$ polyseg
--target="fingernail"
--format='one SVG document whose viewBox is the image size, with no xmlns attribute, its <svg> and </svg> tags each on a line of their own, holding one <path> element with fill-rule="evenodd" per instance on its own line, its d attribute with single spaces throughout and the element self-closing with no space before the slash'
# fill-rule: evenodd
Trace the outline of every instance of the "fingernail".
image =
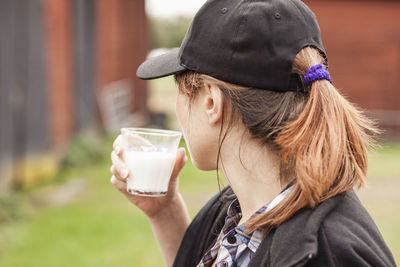
<svg viewBox="0 0 400 267">
<path fill-rule="evenodd" d="M 123 168 L 123 169 L 120 170 L 120 174 L 122 178 L 127 178 L 129 174 L 128 170 Z"/>
<path fill-rule="evenodd" d="M 116 146 L 114 150 L 116 154 L 120 154 L 119 153 L 121 150 L 122 149 L 118 146 Z"/>
</svg>

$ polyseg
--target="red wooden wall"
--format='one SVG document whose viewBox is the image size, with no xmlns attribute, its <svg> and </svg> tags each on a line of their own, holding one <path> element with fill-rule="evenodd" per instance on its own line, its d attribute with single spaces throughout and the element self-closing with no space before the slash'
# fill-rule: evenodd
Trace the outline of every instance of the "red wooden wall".
<svg viewBox="0 0 400 267">
<path fill-rule="evenodd" d="M 330 71 L 333 81 L 340 91 L 354 103 L 363 108 L 368 109 L 368 113 L 379 121 L 382 128 L 386 130 L 385 136 L 391 138 L 400 137 L 400 1 L 384 1 L 380 0 L 352 1 L 306 0 L 305 2 L 314 11 L 320 24 L 323 41 L 328 55 Z"/>
<path fill-rule="evenodd" d="M 96 84 L 94 89 L 96 96 L 100 96 L 105 87 L 113 82 L 122 80 L 127 82 L 131 91 L 130 112 L 146 112 L 146 95 L 147 87 L 145 82 L 138 79 L 135 74 L 137 66 L 144 60 L 148 50 L 146 17 L 144 0 L 95 0 L 93 5 L 95 16 L 94 20 L 95 36 L 95 42 L 93 48 L 95 52 L 95 62 L 93 62 L 95 69 Z M 77 130 L 75 113 L 77 106 L 75 92 L 75 73 L 77 66 L 74 58 L 79 48 L 74 46 L 74 15 L 76 1 L 64 0 L 43 0 L 44 8 L 44 17 L 46 33 L 46 47 L 48 95 L 49 109 L 49 120 L 52 145 L 56 147 L 66 143 Z M 99 108 L 99 116 L 103 110 Z M 88 91 L 94 88 L 87 88 Z"/>
<path fill-rule="evenodd" d="M 46 35 L 45 52 L 46 57 L 49 111 L 49 122 L 51 142 L 55 147 L 65 143 L 69 139 L 73 132 L 74 128 L 74 122 L 73 122 L 75 106 L 73 100 L 73 70 L 72 31 L 72 10 L 71 1 L 67 0 L 44 0 L 44 15 Z"/>
</svg>

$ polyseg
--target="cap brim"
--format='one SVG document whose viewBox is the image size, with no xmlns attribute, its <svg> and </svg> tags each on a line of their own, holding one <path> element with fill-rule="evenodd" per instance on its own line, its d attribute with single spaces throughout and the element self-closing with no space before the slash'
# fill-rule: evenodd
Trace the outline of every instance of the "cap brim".
<svg viewBox="0 0 400 267">
<path fill-rule="evenodd" d="M 138 78 L 146 80 L 164 77 L 186 70 L 183 66 L 180 65 L 178 56 L 179 52 L 179 48 L 175 48 L 162 55 L 156 56 L 149 58 L 138 67 L 136 74 Z"/>
</svg>

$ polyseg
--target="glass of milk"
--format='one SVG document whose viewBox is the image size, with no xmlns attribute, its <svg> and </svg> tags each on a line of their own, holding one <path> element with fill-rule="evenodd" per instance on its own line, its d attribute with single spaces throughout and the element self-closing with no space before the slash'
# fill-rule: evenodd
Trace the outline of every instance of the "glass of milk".
<svg viewBox="0 0 400 267">
<path fill-rule="evenodd" d="M 182 135 L 180 132 L 167 130 L 139 128 L 122 128 L 121 133 L 124 139 L 123 146 L 123 153 L 122 157 L 129 171 L 129 175 L 127 179 L 127 192 L 136 195 L 157 197 L 167 195 L 169 181 L 175 162 L 178 146 Z"/>
</svg>

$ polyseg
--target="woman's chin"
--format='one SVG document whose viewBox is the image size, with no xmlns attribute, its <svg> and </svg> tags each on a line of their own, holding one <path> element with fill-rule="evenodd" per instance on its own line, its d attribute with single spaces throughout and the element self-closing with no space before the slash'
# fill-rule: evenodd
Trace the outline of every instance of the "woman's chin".
<svg viewBox="0 0 400 267">
<path fill-rule="evenodd" d="M 192 158 L 192 164 L 198 169 L 204 171 L 209 171 L 216 170 L 215 164 L 211 164 L 208 162 L 199 161 L 195 159 Z"/>
</svg>

